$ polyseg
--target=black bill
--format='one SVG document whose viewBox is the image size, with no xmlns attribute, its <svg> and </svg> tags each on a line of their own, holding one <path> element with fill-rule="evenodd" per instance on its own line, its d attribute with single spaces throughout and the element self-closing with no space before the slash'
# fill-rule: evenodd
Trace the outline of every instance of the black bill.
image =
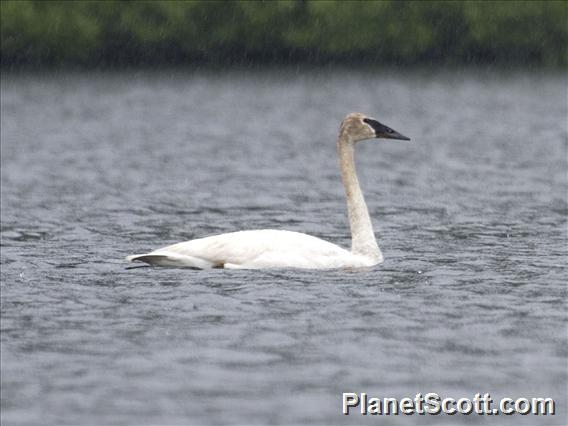
<svg viewBox="0 0 568 426">
<path fill-rule="evenodd" d="M 410 138 L 403 135 L 394 130 L 387 126 L 373 119 L 366 118 L 362 120 L 371 126 L 375 132 L 376 137 L 379 138 L 393 139 L 402 140 L 410 140 Z"/>
</svg>

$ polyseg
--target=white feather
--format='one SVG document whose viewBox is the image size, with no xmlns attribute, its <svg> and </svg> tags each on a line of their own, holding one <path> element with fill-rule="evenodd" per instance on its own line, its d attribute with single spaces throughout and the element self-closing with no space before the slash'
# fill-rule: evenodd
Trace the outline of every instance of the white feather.
<svg viewBox="0 0 568 426">
<path fill-rule="evenodd" d="M 142 261 L 159 266 L 192 267 L 202 269 L 218 267 L 234 268 L 308 268 L 366 267 L 374 264 L 368 259 L 354 254 L 338 246 L 324 240 L 302 233 L 280 230 L 248 230 L 212 236 L 179 243 L 159 249 L 148 254 L 129 256 L 128 261 Z"/>
</svg>

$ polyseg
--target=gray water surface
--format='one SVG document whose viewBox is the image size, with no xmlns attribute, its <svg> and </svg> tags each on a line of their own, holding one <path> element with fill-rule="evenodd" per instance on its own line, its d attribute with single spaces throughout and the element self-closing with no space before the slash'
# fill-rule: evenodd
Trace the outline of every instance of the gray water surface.
<svg viewBox="0 0 568 426">
<path fill-rule="evenodd" d="M 566 77 L 552 73 L 459 73 L 426 71 L 407 74 L 388 71 L 204 71 L 190 72 L 65 73 L 49 75 L 3 74 L 1 101 L 1 424 L 378 424 L 566 424 L 568 339 L 566 307 L 567 251 L 567 180 Z M 409 141 L 369 141 L 357 147 L 358 170 L 385 263 L 366 271 L 203 271 L 151 268 L 128 269 L 123 257 L 196 237 L 244 229 L 277 228 L 309 233 L 349 248 L 350 242 L 335 150 L 335 137 L 340 120 L 350 111 L 364 111 L 413 139 Z M 553 397 L 558 404 L 555 417 L 414 416 L 383 419 L 341 414 L 341 392 L 362 392 L 381 397 L 401 397 L 430 392 L 456 398 L 489 392 L 494 397 Z"/>
</svg>

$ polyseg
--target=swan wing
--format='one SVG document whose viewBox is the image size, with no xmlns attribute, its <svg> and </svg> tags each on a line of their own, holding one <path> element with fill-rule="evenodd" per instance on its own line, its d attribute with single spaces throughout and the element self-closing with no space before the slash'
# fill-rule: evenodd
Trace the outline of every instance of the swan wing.
<svg viewBox="0 0 568 426">
<path fill-rule="evenodd" d="M 127 257 L 127 260 L 132 262 L 136 261 L 143 262 L 156 266 L 173 267 L 187 267 L 197 269 L 207 269 L 215 267 L 215 265 L 206 260 L 176 253 L 163 251 L 164 252 L 154 252 L 146 254 L 132 255 Z"/>
</svg>

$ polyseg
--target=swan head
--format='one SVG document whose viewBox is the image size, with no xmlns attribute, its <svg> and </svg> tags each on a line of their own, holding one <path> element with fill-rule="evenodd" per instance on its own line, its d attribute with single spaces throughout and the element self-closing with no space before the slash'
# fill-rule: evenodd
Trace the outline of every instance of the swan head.
<svg viewBox="0 0 568 426">
<path fill-rule="evenodd" d="M 361 113 L 350 113 L 343 120 L 340 127 L 340 135 L 348 136 L 347 137 L 349 141 L 356 142 L 368 139 L 378 138 L 404 140 L 410 140 L 410 139 L 375 119 L 367 116 Z"/>
</svg>

